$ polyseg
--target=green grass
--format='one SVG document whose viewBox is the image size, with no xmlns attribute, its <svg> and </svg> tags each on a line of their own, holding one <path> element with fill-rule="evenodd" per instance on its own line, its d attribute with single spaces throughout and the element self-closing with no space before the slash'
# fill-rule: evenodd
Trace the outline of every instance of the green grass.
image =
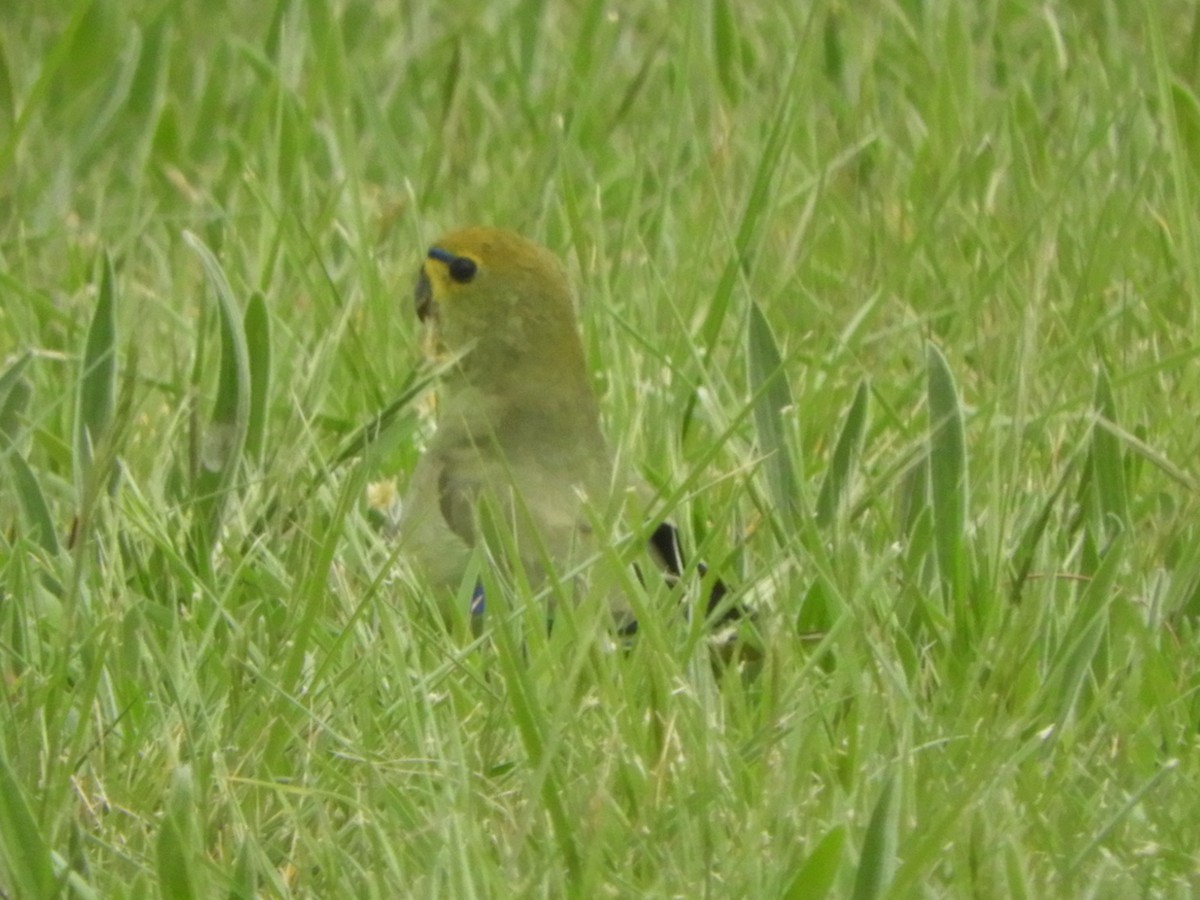
<svg viewBox="0 0 1200 900">
<path fill-rule="evenodd" d="M 371 4 L 354 1 L 235 5 L 82 0 L 12 5 L 0 31 L 0 892 L 9 897 L 277 896 L 1184 897 L 1200 892 L 1200 505 L 1196 411 L 1200 406 L 1200 21 L 1191 4 L 1043 3 L 550 3 Z M 417 262 L 438 233 L 470 222 L 506 225 L 538 237 L 566 258 L 581 292 L 587 346 L 613 444 L 660 490 L 694 549 L 759 608 L 760 664 L 716 670 L 698 628 L 669 613 L 649 619 L 629 653 L 608 652 L 602 622 L 581 613 L 550 635 L 519 604 L 479 639 L 444 632 L 367 505 L 367 486 L 408 472 L 422 443 L 420 352 L 410 293 Z M 669 605 L 658 589 L 637 602 Z"/>
</svg>

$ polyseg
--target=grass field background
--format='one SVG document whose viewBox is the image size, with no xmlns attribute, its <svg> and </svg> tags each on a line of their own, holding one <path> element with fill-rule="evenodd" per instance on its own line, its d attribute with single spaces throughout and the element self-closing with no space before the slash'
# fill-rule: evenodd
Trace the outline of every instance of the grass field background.
<svg viewBox="0 0 1200 900">
<path fill-rule="evenodd" d="M 1191 3 L 744 2 L 374 4 L 317 0 L 264 4 L 66 1 L 11 4 L 0 19 L 0 884 L 4 897 L 282 896 L 1185 897 L 1200 893 L 1200 469 L 1200 216 L 1200 17 Z M 702 633 L 655 587 L 642 602 L 661 609 L 627 652 L 612 652 L 602 628 L 540 629 L 534 613 L 496 616 L 481 639 L 439 627 L 426 595 L 397 560 L 368 496 L 404 482 L 428 429 L 411 284 L 425 248 L 443 231 L 473 222 L 512 226 L 565 257 L 580 292 L 586 342 L 612 443 L 662 494 L 689 546 L 759 610 L 743 638 L 761 657 L 717 667 Z"/>
</svg>

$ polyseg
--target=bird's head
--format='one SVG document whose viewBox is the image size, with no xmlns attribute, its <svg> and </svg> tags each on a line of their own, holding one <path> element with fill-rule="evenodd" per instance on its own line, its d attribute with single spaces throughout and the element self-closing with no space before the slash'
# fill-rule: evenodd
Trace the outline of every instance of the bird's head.
<svg viewBox="0 0 1200 900">
<path fill-rule="evenodd" d="M 490 227 L 471 227 L 446 234 L 430 246 L 419 273 L 414 295 L 417 314 L 428 329 L 432 352 L 475 357 L 478 364 L 522 367 L 551 356 L 581 357 L 571 289 L 563 266 L 552 252 L 514 232 Z"/>
</svg>

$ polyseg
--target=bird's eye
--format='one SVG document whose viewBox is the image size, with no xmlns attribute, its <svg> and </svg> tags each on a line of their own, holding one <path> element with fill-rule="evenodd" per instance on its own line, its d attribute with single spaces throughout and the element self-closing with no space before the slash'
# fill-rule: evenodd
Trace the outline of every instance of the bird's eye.
<svg viewBox="0 0 1200 900">
<path fill-rule="evenodd" d="M 474 261 L 466 257 L 459 256 L 454 258 L 449 262 L 448 269 L 450 275 L 453 280 L 458 283 L 463 284 L 470 282 L 475 276 L 477 272 L 477 266 Z"/>
</svg>

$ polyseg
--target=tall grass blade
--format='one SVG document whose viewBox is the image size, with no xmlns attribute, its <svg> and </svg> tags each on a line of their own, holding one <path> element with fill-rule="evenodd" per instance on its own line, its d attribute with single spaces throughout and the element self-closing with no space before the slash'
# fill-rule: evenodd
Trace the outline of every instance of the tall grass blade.
<svg viewBox="0 0 1200 900">
<path fill-rule="evenodd" d="M 245 312 L 243 326 L 246 343 L 249 372 L 249 387 L 250 391 L 245 452 L 247 458 L 256 462 L 261 462 L 266 430 L 266 413 L 270 387 L 272 353 L 269 315 L 262 292 L 256 292 L 251 295 Z"/>
<path fill-rule="evenodd" d="M 869 386 L 865 381 L 860 383 L 838 438 L 829 467 L 823 480 L 817 502 L 816 517 L 817 524 L 823 527 L 830 525 L 844 508 L 849 494 L 855 466 L 860 455 L 869 418 Z"/>
<path fill-rule="evenodd" d="M 0 130 L 10 133 L 16 121 L 16 101 L 6 53 L 3 40 L 0 38 Z"/>
<path fill-rule="evenodd" d="M 818 900 L 827 895 L 832 887 L 841 866 L 845 839 L 845 829 L 842 825 L 829 830 L 804 861 L 784 892 L 783 897 L 787 900 Z"/>
<path fill-rule="evenodd" d="M 157 871 L 161 895 L 165 898 L 179 898 L 185 900 L 203 896 L 197 885 L 194 844 L 198 839 L 195 824 L 195 799 L 190 767 L 182 766 L 173 773 L 159 832 L 156 849 Z"/>
<path fill-rule="evenodd" d="M 1069 461 L 1054 488 L 1042 504 L 1038 515 L 1023 532 L 1015 550 L 1011 557 L 1011 568 L 1013 578 L 1009 599 L 1015 602 L 1019 601 L 1029 578 L 1038 547 L 1052 518 L 1054 509 L 1076 470 L 1078 456 L 1074 456 Z"/>
<path fill-rule="evenodd" d="M 22 376 L 31 359 L 31 354 L 25 353 L 16 359 L 0 377 L 0 451 L 6 450 L 11 444 L 15 443 L 22 430 L 22 420 L 32 393 L 28 383 Z"/>
<path fill-rule="evenodd" d="M 1189 327 L 1194 316 L 1194 305 L 1200 297 L 1200 234 L 1197 230 L 1195 211 L 1197 202 L 1195 179 L 1194 159 L 1189 153 L 1179 116 L 1179 106 L 1181 102 L 1194 108 L 1198 105 L 1191 90 L 1175 77 L 1164 37 L 1160 14 L 1154 4 L 1146 8 L 1147 28 L 1157 96 L 1156 110 L 1161 119 L 1162 140 L 1168 155 L 1171 185 L 1170 195 L 1176 205 L 1168 229 L 1174 256 L 1184 277 L 1186 295 L 1191 301 L 1177 304 L 1181 327 Z"/>
<path fill-rule="evenodd" d="M 965 545 L 965 527 L 968 504 L 968 486 L 964 423 L 956 385 L 946 359 L 938 348 L 931 343 L 927 348 L 928 403 L 929 409 L 929 470 L 936 556 L 944 594 L 949 608 L 954 608 L 965 599 L 967 583 Z"/>
<path fill-rule="evenodd" d="M 754 397 L 753 415 L 772 501 L 786 530 L 793 534 L 798 531 L 802 509 L 798 477 L 793 462 L 799 458 L 791 446 L 786 419 L 797 417 L 798 413 L 787 381 L 782 358 L 770 326 L 756 303 L 751 302 L 747 350 L 749 386 Z"/>
<path fill-rule="evenodd" d="M 102 261 L 101 282 L 97 302 L 87 334 L 78 381 L 74 439 L 74 459 L 76 488 L 79 497 L 86 497 L 93 476 L 92 469 L 98 445 L 107 435 L 113 416 L 116 388 L 116 343 L 117 339 L 115 274 L 111 257 L 106 253 Z M 95 477 L 104 478 L 102 472 Z"/>
<path fill-rule="evenodd" d="M 11 471 L 13 485 L 26 518 L 36 534 L 38 544 L 53 554 L 57 551 L 58 543 L 48 507 L 37 479 L 22 453 L 18 441 L 24 431 L 24 418 L 32 392 L 28 382 L 22 376 L 32 357 L 27 352 L 17 359 L 0 377 L 0 465 L 7 464 Z"/>
<path fill-rule="evenodd" d="M 1052 659 L 1049 672 L 1044 681 L 1043 708 L 1053 716 L 1053 720 L 1061 726 L 1075 710 L 1087 675 L 1094 662 L 1108 628 L 1108 611 L 1116 596 L 1115 581 L 1125 557 L 1127 538 L 1122 533 L 1108 546 L 1095 573 L 1087 584 L 1069 624 L 1063 632 L 1065 638 Z"/>
<path fill-rule="evenodd" d="M 727 0 L 712 0 L 712 23 L 713 49 L 719 81 L 726 96 L 731 103 L 736 104 L 740 98 L 741 91 L 740 50 L 740 40 L 737 30 L 737 20 Z"/>
<path fill-rule="evenodd" d="M 216 298 L 221 342 L 218 381 L 211 418 L 201 438 L 199 469 L 195 474 L 191 498 L 193 506 L 192 543 L 193 561 L 205 568 L 218 534 L 226 500 L 233 485 L 246 444 L 251 412 L 251 383 L 249 353 L 241 315 L 224 271 L 212 253 L 199 237 L 190 232 L 184 232 L 184 239 L 200 258 Z"/>
<path fill-rule="evenodd" d="M 78 0 L 74 5 L 69 20 L 61 22 L 57 30 L 57 39 L 49 51 L 43 54 L 43 62 L 33 83 L 26 88 L 20 110 L 13 125 L 0 145 L 0 172 L 9 172 L 20 141 L 33 117 L 44 108 L 44 98 L 61 69 L 68 64 L 75 49 L 77 38 L 82 31 L 95 0 Z"/>
<path fill-rule="evenodd" d="M 4 756 L 0 753 L 0 851 L 3 855 L 7 875 L 13 880 L 7 887 L 15 889 L 15 896 L 39 898 L 56 896 L 56 883 L 50 851 L 19 785 Z"/>
<path fill-rule="evenodd" d="M 57 532 L 49 507 L 37 477 L 23 456 L 13 448 L 7 460 L 12 473 L 13 483 L 26 518 L 32 527 L 38 544 L 50 554 L 57 554 L 59 547 Z"/>
<path fill-rule="evenodd" d="M 853 892 L 853 900 L 873 900 L 885 896 L 896 870 L 897 860 L 899 816 L 899 806 L 897 794 L 897 776 L 893 775 L 888 779 L 873 810 L 865 835 Z"/>
<path fill-rule="evenodd" d="M 784 149 L 788 144 L 793 123 L 791 89 L 799 63 L 798 54 L 792 65 L 792 72 L 784 82 L 778 109 L 763 148 L 734 242 L 733 252 L 726 265 L 708 308 L 701 330 L 701 335 L 704 348 L 711 353 L 719 336 L 739 274 L 750 271 L 752 256 L 752 248 L 768 211 L 772 195 L 771 187 L 777 175 Z"/>
<path fill-rule="evenodd" d="M 564 796 L 554 759 L 547 758 L 549 741 L 544 731 L 545 716 L 543 710 L 537 708 L 538 693 L 531 682 L 524 650 L 519 617 L 512 616 L 512 607 L 503 603 L 497 613 L 489 609 L 489 618 L 493 620 L 492 632 L 498 648 L 499 669 L 506 685 L 513 718 L 527 757 L 531 777 L 540 782 L 540 797 L 545 806 L 562 860 L 571 883 L 578 884 L 581 872 L 581 859 L 572 820 L 563 801 Z M 499 586 L 498 581 L 485 575 L 484 588 L 489 598 L 505 596 L 506 592 Z"/>
<path fill-rule="evenodd" d="M 1129 506 L 1125 473 L 1125 463 L 1120 439 L 1109 429 L 1097 424 L 1092 431 L 1091 460 L 1093 468 L 1093 484 L 1096 494 L 1098 511 L 1102 520 L 1103 534 L 1108 535 L 1127 529 L 1129 520 Z M 1117 409 L 1107 370 L 1102 366 L 1097 374 L 1094 399 L 1094 410 L 1101 419 L 1114 424 L 1118 423 Z"/>
</svg>

